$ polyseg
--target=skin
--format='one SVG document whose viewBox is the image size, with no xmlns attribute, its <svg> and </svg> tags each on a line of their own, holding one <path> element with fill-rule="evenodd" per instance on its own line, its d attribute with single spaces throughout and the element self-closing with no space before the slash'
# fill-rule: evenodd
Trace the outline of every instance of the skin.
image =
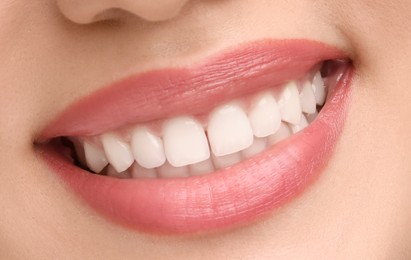
<svg viewBox="0 0 411 260">
<path fill-rule="evenodd" d="M 203 1 L 75 0 L 2 0 L 0 4 L 0 80 L 1 84 L 0 107 L 1 122 L 0 127 L 0 259 L 251 259 L 411 259 L 411 156 L 411 87 L 411 29 L 411 2 L 407 0 L 384 1 L 362 0 L 351 1 L 303 0 L 217 0 Z M 319 180 L 300 197 L 264 219 L 240 228 L 208 235 L 191 237 L 161 237 L 128 230 L 97 215 L 74 196 L 37 156 L 33 144 L 38 133 L 68 105 L 118 78 L 154 68 L 187 65 L 229 46 L 264 38 L 308 38 L 334 45 L 349 53 L 357 72 L 354 80 L 350 109 L 343 134 L 331 161 Z M 124 11 L 112 11 L 113 7 Z"/>
</svg>

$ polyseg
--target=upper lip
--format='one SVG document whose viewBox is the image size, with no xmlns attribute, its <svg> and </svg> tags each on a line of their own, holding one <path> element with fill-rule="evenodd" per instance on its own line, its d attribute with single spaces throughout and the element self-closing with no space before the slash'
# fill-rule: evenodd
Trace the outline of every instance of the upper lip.
<svg viewBox="0 0 411 260">
<path fill-rule="evenodd" d="M 263 88 L 280 86 L 286 81 L 296 79 L 305 74 L 311 68 L 323 60 L 342 58 L 346 56 L 343 52 L 333 47 L 318 42 L 305 40 L 267 40 L 246 44 L 223 54 L 213 57 L 190 68 L 173 68 L 154 71 L 132 76 L 109 85 L 74 103 L 47 126 L 40 136 L 40 140 L 61 136 L 85 136 L 98 134 L 128 124 L 142 123 L 181 114 L 200 115 L 205 113 L 218 104 L 242 96 L 253 93 Z"/>
</svg>

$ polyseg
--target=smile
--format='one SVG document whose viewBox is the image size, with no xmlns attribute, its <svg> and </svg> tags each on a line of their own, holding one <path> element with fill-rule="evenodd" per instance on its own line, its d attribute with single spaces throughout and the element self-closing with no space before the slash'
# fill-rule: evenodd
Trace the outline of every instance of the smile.
<svg viewBox="0 0 411 260">
<path fill-rule="evenodd" d="M 243 45 L 215 56 L 188 68 L 163 69 L 144 73 L 117 82 L 75 102 L 47 126 L 38 139 L 36 147 L 47 164 L 73 190 L 94 209 L 110 219 L 129 227 L 148 232 L 174 234 L 203 232 L 248 223 L 288 202 L 312 184 L 327 164 L 341 132 L 348 107 L 352 69 L 349 59 L 341 50 L 321 43 L 305 40 L 290 40 L 276 41 L 266 40 Z"/>
</svg>

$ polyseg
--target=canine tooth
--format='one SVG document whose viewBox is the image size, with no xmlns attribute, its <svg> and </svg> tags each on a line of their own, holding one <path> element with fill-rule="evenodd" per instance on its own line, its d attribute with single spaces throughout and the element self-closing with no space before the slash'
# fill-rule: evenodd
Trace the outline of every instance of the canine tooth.
<svg viewBox="0 0 411 260">
<path fill-rule="evenodd" d="M 297 124 L 300 122 L 301 112 L 302 114 L 301 106 L 299 98 L 299 94 L 296 82 L 292 81 L 287 84 L 282 93 L 278 103 L 280 108 L 282 119 L 282 121 L 288 122 L 293 124 Z"/>
<path fill-rule="evenodd" d="M 204 130 L 201 124 L 192 118 L 190 117 L 179 117 L 177 118 L 171 119 L 166 122 L 163 128 L 163 138 L 166 157 L 170 164 L 175 167 L 180 167 L 204 161 L 210 157 L 210 151 L 207 138 Z"/>
<path fill-rule="evenodd" d="M 312 86 L 315 96 L 317 105 L 321 106 L 324 105 L 326 98 L 327 95 L 325 86 L 324 81 L 321 76 L 321 72 L 317 72 L 314 77 L 313 79 Z"/>
<path fill-rule="evenodd" d="M 293 134 L 294 132 L 294 134 L 299 132 L 306 128 L 309 124 L 305 116 L 303 114 L 301 117 L 300 123 L 297 125 L 291 125 L 290 127 Z"/>
<path fill-rule="evenodd" d="M 268 143 L 272 145 L 277 143 L 287 138 L 292 135 L 291 131 L 286 123 L 282 123 L 279 129 L 275 134 L 268 137 Z"/>
<path fill-rule="evenodd" d="M 238 152 L 236 153 L 235 153 L 223 156 L 213 156 L 212 159 L 216 169 L 226 168 L 240 162 L 241 160 L 241 154 L 242 153 Z"/>
<path fill-rule="evenodd" d="M 260 153 L 266 149 L 267 147 L 267 143 L 268 139 L 266 138 L 254 138 L 254 141 L 252 145 L 246 149 L 241 152 L 242 156 L 246 159 L 254 156 Z"/>
<path fill-rule="evenodd" d="M 119 172 L 111 165 L 110 164 L 107 168 L 107 175 L 113 177 L 122 179 L 126 179 L 130 178 L 130 173 L 129 175 L 128 171 Z"/>
<path fill-rule="evenodd" d="M 315 113 L 316 109 L 316 98 L 314 94 L 313 89 L 310 83 L 311 82 L 305 81 L 307 82 L 304 82 L 303 88 L 300 94 L 300 100 L 302 111 L 309 114 Z"/>
<path fill-rule="evenodd" d="M 281 122 L 281 116 L 277 102 L 271 94 L 267 93 L 262 95 L 257 99 L 250 112 L 248 117 L 252 126 L 253 132 L 256 137 L 265 137 L 275 133 L 279 129 Z"/>
<path fill-rule="evenodd" d="M 215 170 L 214 166 L 211 160 L 212 159 L 209 159 L 202 162 L 197 163 L 195 164 L 189 165 L 190 173 L 190 175 L 194 176 L 207 174 L 208 173 L 214 172 Z"/>
<path fill-rule="evenodd" d="M 130 167 L 134 163 L 134 158 L 129 144 L 123 141 L 117 136 L 111 133 L 108 133 L 101 136 L 101 139 L 107 159 L 111 165 L 115 168 L 116 171 L 120 173 L 124 171 Z"/>
<path fill-rule="evenodd" d="M 137 178 L 141 179 L 145 178 L 146 179 L 150 179 L 157 178 L 157 174 L 156 169 L 148 169 L 141 166 L 137 163 L 134 163 L 131 168 L 131 174 L 132 178 Z"/>
<path fill-rule="evenodd" d="M 134 157 L 138 164 L 145 168 L 150 169 L 158 167 L 164 164 L 166 159 L 163 144 L 161 138 L 152 133 L 148 128 L 144 127 L 138 127 L 132 132 L 131 143 L 132 150 Z"/>
<path fill-rule="evenodd" d="M 308 122 L 311 123 L 316 119 L 319 113 L 317 112 L 319 111 L 315 111 L 315 113 L 307 115 L 306 117 Z"/>
<path fill-rule="evenodd" d="M 171 163 L 167 162 L 165 164 L 158 168 L 157 169 L 158 176 L 162 178 L 178 178 L 189 177 L 189 170 L 188 166 L 179 167 L 175 167 L 170 164 Z"/>
<path fill-rule="evenodd" d="M 108 162 L 103 149 L 100 148 L 86 141 L 84 143 L 84 152 L 86 161 L 88 166 L 93 172 L 98 173 L 99 173 L 107 166 Z"/>
<path fill-rule="evenodd" d="M 253 141 L 253 134 L 251 126 L 246 114 L 242 108 L 235 104 L 226 104 L 214 110 L 211 114 L 208 125 L 208 136 L 213 154 L 217 156 L 222 156 L 235 153 L 249 147 Z"/>
</svg>

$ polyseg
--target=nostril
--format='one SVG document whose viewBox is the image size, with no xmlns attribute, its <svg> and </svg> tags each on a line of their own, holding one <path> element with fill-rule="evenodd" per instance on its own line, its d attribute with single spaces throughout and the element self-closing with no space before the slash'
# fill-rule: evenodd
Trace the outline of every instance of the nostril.
<svg viewBox="0 0 411 260">
<path fill-rule="evenodd" d="M 109 9 L 98 14 L 93 18 L 92 17 L 92 22 L 109 21 L 114 21 L 123 20 L 127 17 L 133 16 L 133 14 L 122 9 L 116 8 L 111 8 L 113 9 Z"/>
<path fill-rule="evenodd" d="M 102 20 L 121 19 L 122 16 L 131 14 L 151 22 L 164 21 L 173 18 L 177 16 L 188 0 L 168 0 L 146 1 L 124 0 L 91 0 L 87 1 L 79 0 L 58 0 L 57 5 L 61 12 L 65 17 L 73 22 L 80 24 L 87 24 Z"/>
<path fill-rule="evenodd" d="M 128 10 L 142 18 L 148 21 L 153 22 L 158 22 L 168 20 L 173 18 L 177 16 L 187 1 L 188 0 L 170 0 L 166 1 L 143 1 L 145 2 L 135 6 L 130 5 Z"/>
<path fill-rule="evenodd" d="M 92 1 L 70 0 L 57 0 L 57 4 L 60 11 L 63 15 L 65 17 L 69 20 L 75 23 L 82 24 L 87 24 L 95 22 L 95 17 L 109 9 L 105 4 L 106 1 Z"/>
</svg>

